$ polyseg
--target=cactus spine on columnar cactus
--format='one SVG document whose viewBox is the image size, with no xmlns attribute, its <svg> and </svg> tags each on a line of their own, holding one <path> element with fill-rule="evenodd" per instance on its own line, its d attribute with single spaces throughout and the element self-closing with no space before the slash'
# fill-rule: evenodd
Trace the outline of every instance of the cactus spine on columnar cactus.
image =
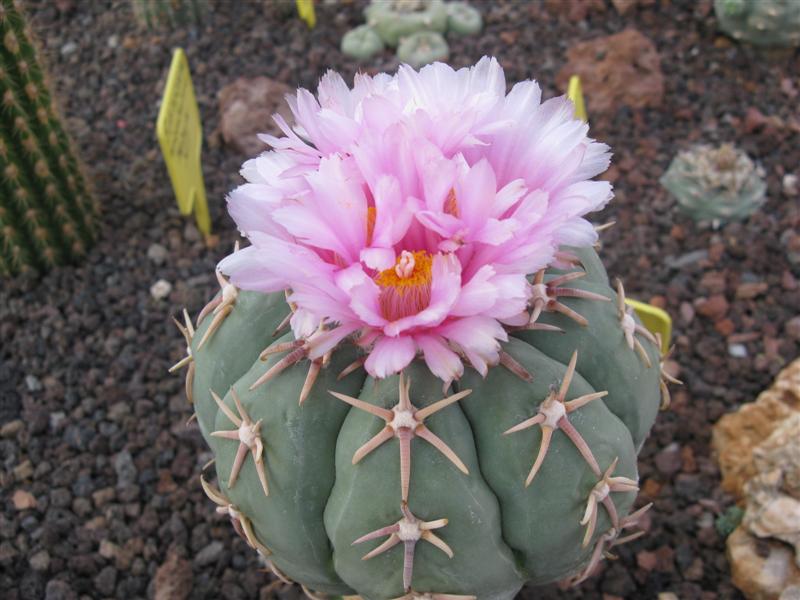
<svg viewBox="0 0 800 600">
<path fill-rule="evenodd" d="M 202 23 L 203 18 L 209 7 L 208 0 L 132 0 L 132 5 L 135 18 L 139 24 L 148 28 L 183 26 Z"/>
<path fill-rule="evenodd" d="M 621 282 L 613 289 L 594 249 L 595 230 L 580 216 L 609 200 L 610 185 L 588 180 L 608 166 L 607 148 L 586 137 L 587 126 L 572 118 L 572 103 L 561 97 L 542 104 L 535 82 L 519 83 L 507 97 L 500 65 L 487 59 L 460 72 L 438 63 L 417 72 L 406 67 L 395 79 L 359 79 L 351 92 L 334 73 L 322 78 L 318 102 L 304 90 L 297 95 L 306 112 L 295 117 L 310 137 L 272 139 L 277 149 L 245 164 L 247 183 L 230 194 L 229 211 L 253 244 L 228 256 L 216 271 L 221 291 L 201 312 L 196 329 L 186 314 L 182 329 L 189 352 L 174 368 L 189 365 L 186 388 L 201 430 L 215 455 L 217 485 L 202 477 L 203 490 L 282 579 L 293 579 L 315 594 L 359 595 L 365 598 L 512 598 L 524 584 L 585 579 L 610 549 L 639 535 L 634 528 L 646 507 L 632 510 L 638 483 L 636 457 L 661 405 L 660 345 L 626 307 Z M 445 80 L 453 87 L 425 94 Z M 415 95 L 417 111 L 403 110 Z"/>
<path fill-rule="evenodd" d="M 22 15 L 11 0 L 0 0 L 0 34 L 2 41 L 0 48 L 0 107 L 0 271 L 9 274 L 35 269 L 45 269 L 54 265 L 73 261 L 84 254 L 95 237 L 96 208 L 90 196 L 68 138 L 57 117 L 47 88 L 44 74 Z"/>
</svg>

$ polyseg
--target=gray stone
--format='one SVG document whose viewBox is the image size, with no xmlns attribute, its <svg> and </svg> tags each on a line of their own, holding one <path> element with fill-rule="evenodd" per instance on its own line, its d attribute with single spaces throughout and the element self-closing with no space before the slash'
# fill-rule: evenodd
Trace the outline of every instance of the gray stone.
<svg viewBox="0 0 800 600">
<path fill-rule="evenodd" d="M 194 558 L 193 562 L 196 567 L 203 567 L 215 563 L 220 557 L 224 549 L 224 545 L 218 541 L 213 541 L 202 549 Z"/>
</svg>

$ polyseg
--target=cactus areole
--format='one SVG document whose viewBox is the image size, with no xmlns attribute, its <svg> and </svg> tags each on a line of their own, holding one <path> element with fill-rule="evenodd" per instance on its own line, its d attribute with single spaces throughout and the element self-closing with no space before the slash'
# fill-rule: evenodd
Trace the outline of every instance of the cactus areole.
<svg viewBox="0 0 800 600">
<path fill-rule="evenodd" d="M 588 125 L 573 118 L 573 106 L 564 96 L 541 102 L 540 88 L 532 80 L 516 84 L 507 95 L 502 68 L 489 58 L 459 71 L 438 62 L 419 71 L 403 65 L 396 75 L 357 76 L 352 90 L 335 72 L 323 76 L 316 96 L 302 89 L 291 104 L 296 124 L 275 117 L 285 136 L 262 138 L 274 148 L 243 165 L 246 183 L 230 193 L 228 210 L 251 245 L 234 251 L 218 267 L 219 292 L 193 324 L 186 312 L 180 326 L 190 349 L 176 367 L 188 366 L 187 392 L 201 430 L 215 455 L 216 483 L 210 470 L 202 475 L 203 490 L 280 578 L 298 582 L 312 595 L 359 595 L 365 599 L 416 598 L 512 598 L 526 582 L 583 581 L 614 547 L 638 536 L 637 524 L 646 507 L 633 509 L 638 483 L 636 458 L 661 404 L 661 358 L 656 340 L 625 309 L 621 282 L 613 287 L 593 247 L 598 234 L 584 216 L 603 207 L 612 196 L 610 183 L 591 180 L 609 166 L 609 148 L 587 137 Z"/>
</svg>

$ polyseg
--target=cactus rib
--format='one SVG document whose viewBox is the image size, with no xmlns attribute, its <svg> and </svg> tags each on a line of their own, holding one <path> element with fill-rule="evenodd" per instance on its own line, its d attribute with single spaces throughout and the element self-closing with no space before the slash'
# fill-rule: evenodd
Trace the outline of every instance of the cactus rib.
<svg viewBox="0 0 800 600">
<path fill-rule="evenodd" d="M 573 376 L 577 360 L 577 349 L 573 354 L 560 387 L 557 393 L 554 388 L 539 406 L 538 414 L 506 430 L 504 435 L 524 430 L 539 424 L 542 431 L 542 441 L 535 461 L 525 481 L 525 487 L 530 486 L 546 457 L 554 430 L 560 429 L 566 434 L 595 473 L 600 476 L 600 468 L 591 450 L 581 435 L 570 423 L 567 415 L 592 401 L 605 397 L 608 391 L 596 392 L 581 396 L 573 400 L 564 401 Z"/>
<path fill-rule="evenodd" d="M 228 483 L 228 488 L 233 488 L 237 480 L 239 473 L 248 453 L 252 455 L 265 496 L 269 495 L 263 458 L 263 443 L 260 432 L 262 420 L 252 421 L 243 406 L 235 389 L 231 387 L 231 393 L 241 417 L 237 416 L 231 409 L 227 407 L 214 391 L 210 390 L 212 396 L 221 410 L 238 429 L 232 430 L 220 430 L 212 432 L 211 436 L 237 441 L 238 446 Z"/>
<path fill-rule="evenodd" d="M 561 297 L 581 298 L 598 301 L 609 301 L 610 299 L 599 294 L 569 287 L 560 287 L 565 283 L 586 276 L 586 271 L 576 271 L 561 275 L 547 282 L 544 281 L 545 270 L 543 269 L 536 273 L 531 289 L 532 293 L 530 304 L 532 309 L 530 319 L 531 324 L 535 323 L 543 311 L 560 313 L 570 318 L 577 323 L 583 326 L 587 326 L 588 322 L 584 317 L 558 300 Z"/>
<path fill-rule="evenodd" d="M 355 465 L 371 452 L 393 437 L 398 437 L 400 450 L 401 495 L 404 503 L 408 502 L 411 467 L 411 440 L 415 435 L 431 444 L 463 473 L 468 474 L 469 470 L 448 445 L 424 424 L 426 418 L 469 395 L 472 390 L 464 390 L 443 399 L 423 409 L 418 409 L 411 403 L 409 394 L 410 386 L 410 379 L 401 373 L 399 379 L 399 403 L 390 410 L 378 407 L 358 399 L 330 390 L 330 394 L 348 404 L 382 419 L 386 422 L 386 426 L 356 451 L 351 462 Z"/>
<path fill-rule="evenodd" d="M 454 554 L 451 548 L 440 538 L 434 534 L 433 530 L 444 527 L 449 523 L 446 518 L 429 521 L 423 521 L 414 516 L 406 504 L 401 505 L 402 518 L 394 524 L 378 529 L 356 539 L 352 544 L 355 545 L 381 537 L 389 536 L 384 542 L 363 556 L 362 560 L 368 560 L 386 551 L 402 542 L 404 546 L 403 565 L 403 586 L 406 591 L 410 593 L 413 575 L 413 563 L 416 543 L 421 539 L 427 541 L 452 558 Z"/>
</svg>

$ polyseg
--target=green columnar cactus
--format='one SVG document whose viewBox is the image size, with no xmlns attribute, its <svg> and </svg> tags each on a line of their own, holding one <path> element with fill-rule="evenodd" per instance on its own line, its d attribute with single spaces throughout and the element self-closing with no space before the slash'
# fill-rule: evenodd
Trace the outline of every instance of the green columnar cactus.
<svg viewBox="0 0 800 600">
<path fill-rule="evenodd" d="M 795 0 L 715 0 L 715 11 L 721 29 L 735 39 L 761 46 L 800 46 L 800 3 Z"/>
<path fill-rule="evenodd" d="M 413 362 L 402 375 L 374 381 L 363 372 L 356 343 L 314 363 L 302 359 L 306 348 L 289 333 L 277 338 L 292 312 L 283 295 L 240 291 L 218 274 L 222 291 L 202 312 L 196 332 L 188 319 L 182 329 L 189 345 L 188 355 L 175 367 L 190 365 L 186 385 L 203 435 L 214 451 L 219 490 L 203 478 L 203 488 L 253 548 L 257 549 L 281 577 L 289 577 L 317 593 L 336 595 L 358 594 L 367 600 L 401 597 L 511 599 L 526 581 L 538 584 L 570 578 L 582 581 L 610 548 L 627 540 L 644 508 L 630 514 L 637 487 L 636 456 L 659 410 L 660 353 L 654 339 L 625 307 L 621 283 L 615 293 L 594 250 L 570 250 L 561 256 L 574 267 L 540 272 L 533 281 L 532 308 L 537 318 L 532 326 L 518 328 L 487 378 L 468 370 L 455 387 L 446 390 L 421 361 Z"/>
<path fill-rule="evenodd" d="M 0 272 L 10 274 L 33 269 L 45 269 L 57 264 L 73 261 L 84 254 L 95 236 L 97 210 L 90 196 L 68 138 L 57 117 L 46 85 L 44 73 L 21 14 L 11 0 L 0 0 L 0 95 L 0 222 Z"/>
<path fill-rule="evenodd" d="M 202 24 L 203 17 L 208 9 L 208 0 L 132 0 L 134 16 L 139 24 L 148 28 L 183 26 L 190 24 Z"/>
<path fill-rule="evenodd" d="M 745 153 L 727 143 L 717 148 L 701 145 L 680 153 L 675 157 L 660 182 L 677 200 L 680 208 L 695 220 L 720 222 L 746 218 L 757 210 L 765 202 L 766 186 L 762 172 Z"/>
</svg>

